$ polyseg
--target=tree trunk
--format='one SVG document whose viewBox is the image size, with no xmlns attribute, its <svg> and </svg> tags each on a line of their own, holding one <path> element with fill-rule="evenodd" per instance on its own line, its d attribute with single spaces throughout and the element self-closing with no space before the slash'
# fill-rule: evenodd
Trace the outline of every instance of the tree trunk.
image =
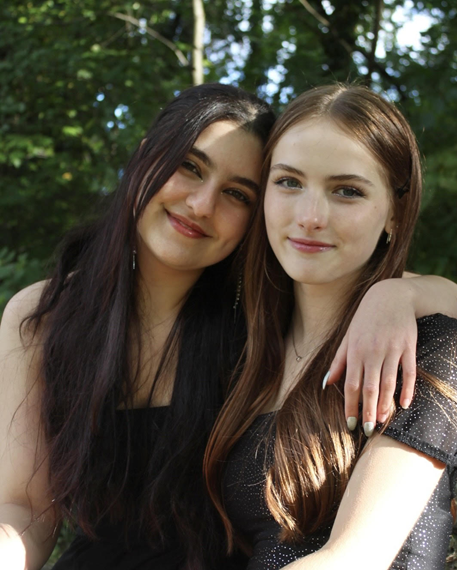
<svg viewBox="0 0 457 570">
<path fill-rule="evenodd" d="M 375 13 L 373 27 L 373 37 L 371 45 L 371 51 L 369 55 L 368 64 L 368 70 L 366 83 L 370 85 L 372 81 L 372 75 L 375 70 L 375 52 L 376 52 L 382 15 L 384 4 L 383 0 L 376 0 L 375 7 Z"/>
<path fill-rule="evenodd" d="M 203 0 L 193 0 L 194 28 L 193 50 L 192 54 L 193 70 L 192 68 L 193 84 L 198 85 L 204 83 L 203 63 L 204 53 L 204 43 L 205 15 L 203 3 Z"/>
</svg>

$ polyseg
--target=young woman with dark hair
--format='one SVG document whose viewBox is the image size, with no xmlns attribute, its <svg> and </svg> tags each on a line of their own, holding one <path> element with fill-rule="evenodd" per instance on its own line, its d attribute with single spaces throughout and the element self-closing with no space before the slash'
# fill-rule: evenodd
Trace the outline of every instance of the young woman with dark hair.
<svg viewBox="0 0 457 570">
<path fill-rule="evenodd" d="M 367 88 L 336 85 L 317 88 L 298 97 L 277 121 L 267 144 L 264 177 L 266 188 L 263 207 L 258 209 L 248 240 L 247 264 L 250 270 L 245 293 L 248 336 L 244 368 L 222 410 L 209 442 L 205 464 L 210 492 L 223 519 L 232 546 L 236 539 L 252 554 L 248 570 L 303 569 L 387 570 L 408 568 L 434 570 L 443 569 L 452 526 L 451 501 L 457 470 L 457 321 L 439 314 L 420 319 L 417 351 L 418 376 L 415 396 L 409 410 L 400 406 L 401 371 L 394 405 L 380 432 L 373 435 L 374 422 L 359 430 L 356 417 L 346 419 L 342 391 L 337 384 L 322 390 L 321 382 L 365 293 L 377 282 L 402 275 L 419 210 L 421 191 L 420 156 L 413 133 L 399 110 Z"/>
<path fill-rule="evenodd" d="M 20 293 L 5 310 L 3 333 L 4 364 L 2 426 L 10 459 L 1 465 L 1 497 L 4 508 L 1 521 L 21 532 L 32 514 L 33 522 L 23 536 L 27 560 L 7 568 L 41 568 L 56 541 L 56 523 L 64 517 L 77 522 L 82 534 L 55 568 L 168 568 L 202 568 L 217 555 L 217 530 L 203 488 L 201 465 L 205 443 L 222 399 L 223 379 L 238 359 L 244 332 L 242 318 L 233 319 L 238 271 L 234 251 L 242 239 L 253 210 L 258 189 L 263 146 L 275 118 L 270 108 L 256 97 L 231 86 L 209 85 L 186 90 L 162 111 L 130 161 L 105 216 L 92 227 L 68 236 L 51 280 Z M 27 349 L 21 355 L 17 320 L 26 317 L 21 330 Z"/>
<path fill-rule="evenodd" d="M 220 569 L 221 534 L 203 486 L 202 465 L 205 443 L 227 390 L 227 380 L 240 358 L 246 337 L 238 285 L 242 259 L 240 248 L 257 200 L 263 146 L 274 118 L 266 103 L 236 88 L 222 85 L 205 85 L 186 90 L 163 110 L 134 154 L 107 211 L 99 222 L 66 238 L 53 278 L 19 293 L 7 306 L 0 331 L 1 369 L 0 560 L 9 570 L 38 569 L 43 565 L 55 543 L 59 522 L 66 518 L 78 525 L 78 537 L 54 568 L 59 570 Z M 383 288 L 367 298 L 358 324 L 340 360 L 358 340 L 357 327 L 366 336 L 371 323 L 383 323 L 384 313 L 374 320 L 370 312 L 377 302 L 404 322 L 383 328 L 380 355 L 373 359 L 371 349 L 352 360 L 376 370 L 386 353 L 394 352 L 394 360 L 407 353 L 414 303 L 422 310 L 423 298 L 411 303 L 410 292 L 425 286 L 440 299 L 430 303 L 434 309 L 450 305 L 449 285 L 439 280 L 420 278 L 391 282 L 397 294 L 393 303 Z M 398 336 L 400 348 L 390 352 L 388 340 L 394 330 Z M 349 400 L 353 405 L 363 380 L 361 376 Z M 379 385 L 379 373 L 370 373 L 369 382 Z M 369 404 L 376 414 L 377 394 Z"/>
</svg>

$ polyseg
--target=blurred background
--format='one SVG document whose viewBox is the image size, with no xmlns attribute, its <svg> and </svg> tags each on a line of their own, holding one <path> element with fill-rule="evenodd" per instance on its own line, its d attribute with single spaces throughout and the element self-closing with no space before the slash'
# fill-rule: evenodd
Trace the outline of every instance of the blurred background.
<svg viewBox="0 0 457 570">
<path fill-rule="evenodd" d="M 116 2 L 111 0 L 4 0 L 0 8 L 0 309 L 17 290 L 45 276 L 56 246 L 67 229 L 96 215 L 103 197 L 115 188 L 126 162 L 160 108 L 181 90 L 195 83 L 218 81 L 235 84 L 258 93 L 280 111 L 289 100 L 309 87 L 335 81 L 357 81 L 382 92 L 402 110 L 415 130 L 425 161 L 425 196 L 409 268 L 420 273 L 437 273 L 457 280 L 457 0 L 430 1 L 400 0 L 162 0 Z M 452 567 L 454 556 L 451 543 L 448 567 Z M 61 542 L 69 539 L 65 530 Z"/>
</svg>

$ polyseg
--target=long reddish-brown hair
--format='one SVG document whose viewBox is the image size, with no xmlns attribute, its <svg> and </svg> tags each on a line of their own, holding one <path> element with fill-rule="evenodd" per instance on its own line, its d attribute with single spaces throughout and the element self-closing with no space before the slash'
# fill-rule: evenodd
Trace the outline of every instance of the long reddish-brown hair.
<svg viewBox="0 0 457 570">
<path fill-rule="evenodd" d="M 318 119 L 330 120 L 369 150 L 381 167 L 390 188 L 396 226 L 390 244 L 385 243 L 387 235 L 383 231 L 376 248 L 343 306 L 326 341 L 303 372 L 299 380 L 276 415 L 275 460 L 267 475 L 266 498 L 271 512 L 282 528 L 282 539 L 293 541 L 315 530 L 334 515 L 362 446 L 362 436 L 347 431 L 342 392 L 335 387 L 322 391 L 321 382 L 330 365 L 363 296 L 374 283 L 384 279 L 402 276 L 420 205 L 422 184 L 420 155 L 414 134 L 402 114 L 381 96 L 364 87 L 337 84 L 313 89 L 296 98 L 276 122 L 267 145 L 263 176 L 264 185 L 267 178 L 273 150 L 283 135 L 292 127 L 303 121 Z M 259 206 L 248 240 L 244 289 L 248 331 L 248 338 L 242 370 L 238 371 L 239 377 L 215 425 L 207 448 L 205 466 L 207 482 L 211 496 L 223 519 L 231 549 L 234 538 L 233 529 L 225 512 L 221 492 L 221 484 L 224 462 L 233 446 L 252 422 L 276 397 L 283 378 L 284 366 L 284 338 L 290 323 L 294 300 L 291 280 L 280 266 L 267 240 L 264 224 L 263 208 Z"/>
</svg>

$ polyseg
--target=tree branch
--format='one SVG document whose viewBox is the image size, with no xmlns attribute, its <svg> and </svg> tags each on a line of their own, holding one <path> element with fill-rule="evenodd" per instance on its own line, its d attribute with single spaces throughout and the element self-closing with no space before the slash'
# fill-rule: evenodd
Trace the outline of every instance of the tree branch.
<svg viewBox="0 0 457 570">
<path fill-rule="evenodd" d="M 374 70 L 375 58 L 379 34 L 381 20 L 382 18 L 382 12 L 384 4 L 383 0 L 376 0 L 375 13 L 375 18 L 373 28 L 373 38 L 371 46 L 371 51 L 369 55 L 368 64 L 368 74 L 367 72 L 368 79 L 370 82 Z"/>
<path fill-rule="evenodd" d="M 356 52 L 360 53 L 367 61 L 368 65 L 371 61 L 372 68 L 380 73 L 384 78 L 388 79 L 397 90 L 400 96 L 401 100 L 405 100 L 405 95 L 401 89 L 399 84 L 394 77 L 387 72 L 386 68 L 381 65 L 374 57 L 370 59 L 371 54 L 368 54 L 366 50 L 359 46 L 352 46 L 345 40 L 341 38 L 337 30 L 333 29 L 329 21 L 315 10 L 307 0 L 298 0 L 312 16 L 329 30 L 330 34 L 334 37 L 347 52 L 351 55 Z"/>
<path fill-rule="evenodd" d="M 330 22 L 320 14 L 312 7 L 310 3 L 305 0 L 299 0 L 300 2 L 311 15 L 315 18 L 322 24 L 325 26 L 330 28 Z"/>
<path fill-rule="evenodd" d="M 159 41 L 174 52 L 180 63 L 184 66 L 189 66 L 189 63 L 183 52 L 176 47 L 176 45 L 171 42 L 166 38 L 159 33 L 155 31 L 151 28 L 147 26 L 142 26 L 137 18 L 120 13 L 110 13 L 111 16 L 129 23 L 137 27 L 145 30 L 150 36 Z"/>
<path fill-rule="evenodd" d="M 315 18 L 323 25 L 328 28 L 329 31 L 346 51 L 352 55 L 353 51 L 358 51 L 358 48 L 350 46 L 347 41 L 341 38 L 336 30 L 333 29 L 329 20 L 328 20 L 320 14 L 305 0 L 299 0 L 300 2 L 311 15 Z"/>
<path fill-rule="evenodd" d="M 205 15 L 203 3 L 203 0 L 193 0 L 194 32 L 192 56 L 193 70 L 192 68 L 193 85 L 198 85 L 204 83 L 203 63 L 204 45 L 203 41 L 204 37 L 205 19 Z"/>
</svg>

